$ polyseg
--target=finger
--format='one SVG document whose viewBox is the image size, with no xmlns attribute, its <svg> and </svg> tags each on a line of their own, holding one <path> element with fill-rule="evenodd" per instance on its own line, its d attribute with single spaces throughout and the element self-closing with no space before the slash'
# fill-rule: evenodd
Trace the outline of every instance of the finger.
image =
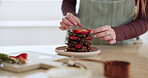
<svg viewBox="0 0 148 78">
<path fill-rule="evenodd" d="M 76 18 L 75 16 L 72 17 L 76 20 L 78 27 L 82 27 L 82 26 L 78 20 L 80 18 Z"/>
<path fill-rule="evenodd" d="M 63 30 L 63 31 L 67 29 L 64 27 L 59 27 L 59 29 Z"/>
<path fill-rule="evenodd" d="M 63 22 L 68 25 L 70 26 L 74 26 L 73 25 L 67 18 L 62 18 L 62 22 Z"/>
<path fill-rule="evenodd" d="M 99 39 L 103 41 L 112 40 L 113 39 L 111 35 L 106 35 L 108 36 L 105 36 L 101 38 Z"/>
<path fill-rule="evenodd" d="M 83 26 L 79 23 L 76 24 L 80 27 L 81 27 Z"/>
<path fill-rule="evenodd" d="M 99 38 L 104 37 L 110 34 L 108 31 L 103 31 L 105 32 L 101 32 L 94 35 L 94 38 Z"/>
<path fill-rule="evenodd" d="M 97 33 L 109 30 L 110 28 L 111 30 L 111 26 L 107 25 L 100 27 L 96 29 L 94 29 L 90 32 L 93 33 Z"/>
<path fill-rule="evenodd" d="M 61 27 L 65 27 L 68 28 L 68 25 L 63 22 L 60 22 Z"/>
<path fill-rule="evenodd" d="M 116 42 L 116 40 L 110 40 L 106 42 L 109 44 L 115 44 Z"/>
<path fill-rule="evenodd" d="M 77 25 L 77 23 L 75 19 L 73 18 L 73 14 L 69 13 L 68 12 L 66 16 L 67 18 L 72 24 Z"/>
</svg>

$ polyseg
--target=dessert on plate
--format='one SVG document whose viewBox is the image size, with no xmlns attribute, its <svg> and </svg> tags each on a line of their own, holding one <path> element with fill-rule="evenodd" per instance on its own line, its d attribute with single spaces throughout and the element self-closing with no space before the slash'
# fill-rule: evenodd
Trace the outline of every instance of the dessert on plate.
<svg viewBox="0 0 148 78">
<path fill-rule="evenodd" d="M 25 64 L 27 59 L 28 55 L 27 53 L 22 53 L 16 56 L 10 56 L 6 54 L 0 53 L 0 62 L 4 62 L 12 64 Z"/>
<path fill-rule="evenodd" d="M 89 52 L 91 49 L 90 45 L 91 47 L 91 42 L 90 42 L 92 39 L 90 32 L 90 30 L 86 29 L 74 29 L 67 35 L 69 35 L 68 38 L 68 42 L 67 44 L 66 42 L 67 46 L 66 50 L 70 52 Z"/>
</svg>

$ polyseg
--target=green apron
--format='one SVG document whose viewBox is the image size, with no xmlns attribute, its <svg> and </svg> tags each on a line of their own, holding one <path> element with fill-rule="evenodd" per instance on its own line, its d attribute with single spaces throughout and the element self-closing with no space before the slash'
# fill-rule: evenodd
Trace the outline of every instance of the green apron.
<svg viewBox="0 0 148 78">
<path fill-rule="evenodd" d="M 109 25 L 113 27 L 121 26 L 122 25 L 127 24 L 133 20 L 135 11 L 135 0 L 80 0 L 80 6 L 78 15 L 79 19 L 80 17 L 81 23 L 83 26 L 83 28 L 90 29 L 95 29 L 102 26 L 107 25 Z M 134 39 L 125 40 L 125 41 L 118 42 L 115 44 L 131 44 L 135 43 L 136 39 L 137 38 L 132 38 Z M 94 38 L 92 41 L 93 44 L 108 44 L 104 41 L 100 41 L 100 39 L 98 38 Z"/>
</svg>

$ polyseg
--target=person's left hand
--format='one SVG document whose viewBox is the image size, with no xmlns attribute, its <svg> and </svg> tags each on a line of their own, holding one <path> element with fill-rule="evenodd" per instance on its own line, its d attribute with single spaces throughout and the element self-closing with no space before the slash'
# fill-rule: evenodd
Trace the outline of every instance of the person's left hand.
<svg viewBox="0 0 148 78">
<path fill-rule="evenodd" d="M 115 44 L 116 42 L 116 35 L 114 29 L 111 28 L 111 26 L 107 25 L 100 27 L 96 29 L 92 29 L 91 32 L 91 33 L 95 34 L 94 37 L 95 38 L 100 38 L 100 40 L 105 41 L 109 44 Z"/>
</svg>

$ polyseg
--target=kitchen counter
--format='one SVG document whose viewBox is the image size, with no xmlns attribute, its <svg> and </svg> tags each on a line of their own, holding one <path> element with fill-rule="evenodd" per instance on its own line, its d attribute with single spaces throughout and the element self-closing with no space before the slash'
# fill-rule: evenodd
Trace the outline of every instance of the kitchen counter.
<svg viewBox="0 0 148 78">
<path fill-rule="evenodd" d="M 126 61 L 130 62 L 131 66 L 131 73 L 129 78 L 147 78 L 148 76 L 148 45 L 144 44 L 134 44 L 132 45 L 93 45 L 96 47 L 100 48 L 102 50 L 100 54 L 98 56 L 92 57 L 88 57 L 86 58 L 93 59 L 104 61 L 115 60 Z M 17 52 L 20 51 L 24 50 L 25 51 L 29 50 L 32 51 L 36 51 L 51 54 L 49 53 L 56 54 L 54 48 L 62 45 L 43 45 L 41 46 L 21 46 L 19 49 L 19 46 L 1 46 L 0 49 L 1 52 L 9 53 L 17 51 Z M 0 70 L 0 78 L 19 78 L 23 76 L 23 78 L 34 78 L 32 77 L 41 78 L 48 78 L 46 74 L 45 73 L 44 74 L 45 70 L 39 69 L 40 70 L 32 71 L 28 72 L 19 74 L 17 73 L 13 73 L 2 70 Z M 106 78 L 103 75 L 103 65 L 100 63 L 89 62 L 79 61 L 81 63 L 85 65 L 88 69 L 92 71 L 92 78 Z M 21 48 L 23 49 L 20 49 Z"/>
<path fill-rule="evenodd" d="M 95 59 L 103 61 L 117 60 L 130 62 L 131 67 L 130 71 L 131 69 L 131 74 L 129 75 L 132 75 L 128 78 L 147 78 L 148 76 L 148 45 L 144 44 L 135 44 L 131 45 L 112 45 L 114 46 L 106 45 L 99 45 L 95 47 L 99 47 L 102 51 L 99 55 L 94 57 L 90 57 L 90 59 Z M 93 74 L 93 78 L 104 78 L 103 75 L 103 65 L 99 63 L 87 62 L 82 62 L 82 61 L 80 62 L 84 64 L 85 66 L 86 64 L 88 68 L 92 70 L 94 75 Z"/>
</svg>

